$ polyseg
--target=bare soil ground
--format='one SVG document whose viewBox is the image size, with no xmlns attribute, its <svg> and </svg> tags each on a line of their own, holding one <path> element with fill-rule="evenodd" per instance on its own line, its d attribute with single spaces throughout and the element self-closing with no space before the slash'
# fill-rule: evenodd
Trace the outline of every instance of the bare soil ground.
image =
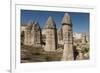
<svg viewBox="0 0 100 73">
<path fill-rule="evenodd" d="M 42 49 L 44 48 L 38 47 L 28 46 L 22 45 L 21 48 L 21 63 L 25 63 L 36 62 L 43 62 L 56 61 L 60 61 L 61 59 L 62 53 L 60 52 L 54 51 L 56 52 L 47 52 Z"/>
</svg>

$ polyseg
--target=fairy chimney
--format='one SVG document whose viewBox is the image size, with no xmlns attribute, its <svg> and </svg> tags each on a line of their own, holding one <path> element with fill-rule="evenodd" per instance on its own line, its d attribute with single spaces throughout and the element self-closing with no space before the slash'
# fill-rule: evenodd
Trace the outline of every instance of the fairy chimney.
<svg viewBox="0 0 100 73">
<path fill-rule="evenodd" d="M 29 22 L 25 30 L 25 40 L 24 41 L 25 45 L 39 46 L 41 46 L 41 30 L 39 24 L 36 22 L 30 21 L 32 22 Z"/>
<path fill-rule="evenodd" d="M 82 36 L 82 44 L 86 44 L 87 43 L 86 36 L 84 33 Z"/>
<path fill-rule="evenodd" d="M 41 29 L 38 23 L 36 22 L 34 22 L 32 28 L 31 35 L 32 33 L 32 39 L 31 39 L 33 46 L 41 46 L 41 40 L 42 38 Z"/>
<path fill-rule="evenodd" d="M 25 28 L 24 37 L 24 45 L 32 45 L 31 40 L 31 32 L 32 26 L 32 22 L 31 20 Z"/>
<path fill-rule="evenodd" d="M 57 30 L 58 40 L 58 44 L 63 44 L 63 37 L 62 28 L 61 28 Z"/>
<path fill-rule="evenodd" d="M 57 48 L 57 32 L 56 25 L 52 17 L 50 15 L 46 23 L 44 29 L 45 27 L 46 34 L 45 32 L 46 38 L 46 44 L 44 50 L 47 51 L 55 51 Z"/>
<path fill-rule="evenodd" d="M 73 36 L 72 27 L 72 23 L 70 17 L 71 16 L 67 13 L 65 13 L 63 19 L 62 20 L 62 24 L 63 38 L 64 48 L 63 52 L 62 61 L 71 60 L 73 60 Z"/>
</svg>

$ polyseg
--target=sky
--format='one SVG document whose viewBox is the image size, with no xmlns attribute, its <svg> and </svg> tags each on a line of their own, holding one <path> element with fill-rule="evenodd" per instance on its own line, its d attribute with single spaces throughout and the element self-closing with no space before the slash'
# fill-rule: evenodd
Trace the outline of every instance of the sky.
<svg viewBox="0 0 100 73">
<path fill-rule="evenodd" d="M 61 22 L 63 18 L 65 12 L 61 12 L 47 11 L 42 11 L 28 10 L 21 10 L 21 16 L 20 14 L 21 18 L 21 25 L 29 24 L 27 23 L 30 21 L 37 21 L 42 29 L 44 27 L 47 20 L 50 15 L 54 20 L 58 29 L 59 28 L 61 27 Z M 85 33 L 89 33 L 89 13 L 84 13 L 80 12 L 82 13 L 74 12 L 66 12 L 70 14 L 68 15 L 70 15 L 73 27 L 73 32 L 78 32 L 78 33 L 82 32 Z"/>
</svg>

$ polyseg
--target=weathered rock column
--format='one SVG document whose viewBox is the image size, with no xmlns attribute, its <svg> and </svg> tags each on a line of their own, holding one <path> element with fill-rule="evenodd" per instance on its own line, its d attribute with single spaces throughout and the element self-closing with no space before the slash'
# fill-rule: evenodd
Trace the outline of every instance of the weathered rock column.
<svg viewBox="0 0 100 73">
<path fill-rule="evenodd" d="M 77 45 L 78 54 L 79 52 L 77 59 L 78 60 L 83 60 L 84 59 L 84 55 L 82 47 L 78 46 Z"/>
<path fill-rule="evenodd" d="M 62 29 L 58 29 L 57 33 L 58 37 L 58 44 L 63 44 L 63 38 Z"/>
<path fill-rule="evenodd" d="M 25 45 L 33 46 L 38 47 L 42 46 L 41 45 L 41 39 L 42 35 L 41 34 L 41 30 L 39 24 L 36 22 L 30 21 L 32 22 L 29 22 L 25 29 L 25 37 L 24 41 Z"/>
<path fill-rule="evenodd" d="M 57 32 L 56 25 L 54 21 L 50 15 L 47 21 L 45 26 L 46 36 L 46 44 L 44 50 L 47 51 L 55 51 L 57 48 Z"/>
<path fill-rule="evenodd" d="M 86 42 L 86 35 L 82 35 L 82 44 L 86 44 L 87 40 Z"/>
<path fill-rule="evenodd" d="M 32 28 L 32 32 L 31 30 L 32 37 L 31 41 L 33 46 L 37 47 L 41 47 L 41 38 L 42 40 L 41 36 L 42 38 L 41 29 L 38 23 L 36 22 L 34 22 Z"/>
<path fill-rule="evenodd" d="M 25 34 L 24 43 L 26 45 L 30 45 L 28 46 L 32 45 L 31 40 L 31 29 L 32 27 L 31 22 L 27 25 L 29 26 L 26 26 L 25 30 Z"/>
<path fill-rule="evenodd" d="M 64 48 L 63 52 L 62 61 L 73 60 L 74 59 L 73 54 L 73 38 L 72 25 L 70 17 L 68 13 L 65 13 L 65 14 L 62 21 L 62 25 L 63 37 Z"/>
</svg>

